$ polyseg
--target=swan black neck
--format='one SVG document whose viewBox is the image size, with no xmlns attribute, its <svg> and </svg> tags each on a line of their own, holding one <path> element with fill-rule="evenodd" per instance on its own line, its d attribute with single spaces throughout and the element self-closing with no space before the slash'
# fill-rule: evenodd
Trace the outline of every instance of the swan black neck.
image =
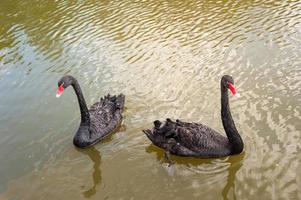
<svg viewBox="0 0 301 200">
<path fill-rule="evenodd" d="M 89 125 L 90 123 L 90 117 L 88 109 L 84 98 L 80 87 L 76 79 L 74 78 L 72 78 L 72 82 L 71 84 L 74 89 L 78 99 L 79 107 L 80 105 L 81 119 L 81 125 Z"/>
<path fill-rule="evenodd" d="M 231 145 L 231 153 L 233 154 L 237 154 L 242 152 L 244 144 L 237 130 L 235 125 L 230 111 L 228 93 L 228 88 L 222 81 L 221 84 L 221 116 L 224 129 L 228 138 L 229 142 Z"/>
</svg>

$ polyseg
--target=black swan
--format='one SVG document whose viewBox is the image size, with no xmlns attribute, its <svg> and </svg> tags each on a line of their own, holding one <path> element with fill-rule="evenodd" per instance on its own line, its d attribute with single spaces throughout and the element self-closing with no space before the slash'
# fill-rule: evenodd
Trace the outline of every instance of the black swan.
<svg viewBox="0 0 301 200">
<path fill-rule="evenodd" d="M 169 155 L 170 153 L 175 155 L 184 156 L 206 158 L 211 158 L 222 157 L 235 154 L 239 154 L 243 151 L 244 145 L 242 140 L 236 128 L 230 112 L 228 96 L 228 88 L 234 95 L 238 95 L 234 86 L 234 82 L 232 77 L 228 75 L 224 75 L 221 80 L 221 115 L 222 121 L 227 137 L 223 136 L 216 131 L 202 124 L 194 123 L 188 123 L 177 120 L 175 122 L 169 119 L 163 124 L 158 120 L 154 121 L 154 128 L 150 130 L 143 130 L 147 137 L 151 140 L 153 144 L 165 150 L 167 159 L 169 159 Z"/>
<path fill-rule="evenodd" d="M 58 87 L 56 97 L 59 97 L 68 86 L 72 85 L 76 93 L 80 109 L 81 115 L 81 120 L 80 125 L 74 137 L 73 142 L 74 145 L 80 148 L 86 148 L 91 146 L 95 144 L 107 136 L 111 133 L 121 124 L 122 120 L 122 112 L 124 107 L 125 95 L 121 94 L 117 96 L 110 96 L 109 94 L 103 98 L 100 99 L 100 101 L 92 105 L 88 111 L 88 109 L 80 87 L 76 79 L 70 75 L 66 75 L 61 78 L 58 83 Z"/>
</svg>

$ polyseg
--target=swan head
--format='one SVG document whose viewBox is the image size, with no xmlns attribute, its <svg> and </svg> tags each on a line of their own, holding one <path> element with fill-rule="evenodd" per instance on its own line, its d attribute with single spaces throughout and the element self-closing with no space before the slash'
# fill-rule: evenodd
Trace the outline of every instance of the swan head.
<svg viewBox="0 0 301 200">
<path fill-rule="evenodd" d="M 64 91 L 64 89 L 71 85 L 73 81 L 74 78 L 72 76 L 68 75 L 64 76 L 58 81 L 58 86 L 57 90 L 56 95 L 57 98 L 61 96 L 61 95 Z"/>
<path fill-rule="evenodd" d="M 239 97 L 240 97 L 240 95 L 237 91 L 234 85 L 234 81 L 232 77 L 233 76 L 228 75 L 224 75 L 222 78 L 221 83 L 222 85 L 230 90 L 234 96 Z"/>
</svg>

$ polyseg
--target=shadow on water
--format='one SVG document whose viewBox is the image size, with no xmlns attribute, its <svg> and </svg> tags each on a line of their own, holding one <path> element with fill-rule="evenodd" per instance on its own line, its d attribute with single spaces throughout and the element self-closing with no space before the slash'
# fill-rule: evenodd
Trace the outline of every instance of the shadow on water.
<svg viewBox="0 0 301 200">
<path fill-rule="evenodd" d="M 245 156 L 245 152 L 243 152 L 242 154 L 225 157 L 223 161 L 225 163 L 228 165 L 226 169 L 228 172 L 227 181 L 221 193 L 222 196 L 224 200 L 232 199 L 236 200 L 235 186 L 236 174 L 240 169 L 242 167 L 244 158 Z M 204 164 L 212 164 L 215 159 L 202 159 L 190 157 L 183 157 L 172 155 L 171 154 L 171 158 L 174 163 L 177 164 L 189 166 L 196 166 Z M 146 148 L 146 152 L 151 153 L 155 153 L 158 161 L 165 162 L 166 162 L 164 157 L 164 151 L 160 149 L 152 144 L 147 147 Z M 230 193 L 231 191 L 232 195 L 229 199 Z"/>
<path fill-rule="evenodd" d="M 96 193 L 96 186 L 100 184 L 101 184 L 102 179 L 100 167 L 101 163 L 101 159 L 100 152 L 94 147 L 90 147 L 92 148 L 84 149 L 76 149 L 79 151 L 85 154 L 92 160 L 94 164 L 93 166 L 94 170 L 92 175 L 93 181 L 93 186 L 89 189 L 81 193 L 88 198 L 92 196 Z"/>
</svg>

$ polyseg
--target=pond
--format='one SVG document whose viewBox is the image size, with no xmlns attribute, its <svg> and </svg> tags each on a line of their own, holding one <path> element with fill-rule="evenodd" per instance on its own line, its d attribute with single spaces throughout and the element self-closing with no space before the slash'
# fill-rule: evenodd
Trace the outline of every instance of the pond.
<svg viewBox="0 0 301 200">
<path fill-rule="evenodd" d="M 301 5 L 299 0 L 273 0 L 261 1 L 239 0 L 219 1 L 207 0 L 167 1 L 116 1 L 112 0 L 92 1 L 41 1 L 1 0 L 0 5 L 0 158 L 0 199 L 192 199 L 301 199 L 301 13 Z M 225 74 L 232 75 L 241 98 L 230 97 L 231 110 L 236 125 L 245 144 L 244 152 L 239 155 L 216 159 L 200 159 L 171 156 L 176 163 L 169 167 L 164 158 L 164 152 L 152 144 L 141 130 L 153 127 L 153 120 L 170 118 L 206 124 L 225 135 L 220 117 L 220 79 Z M 72 141 L 80 120 L 80 114 L 76 97 L 72 89 L 66 90 L 60 99 L 55 98 L 58 80 L 65 74 L 70 74 L 77 78 L 81 86 L 88 105 L 92 104 L 108 93 L 115 94 L 124 93 L 126 97 L 125 119 L 120 130 L 92 148 L 81 150 L 73 146 Z"/>
</svg>

